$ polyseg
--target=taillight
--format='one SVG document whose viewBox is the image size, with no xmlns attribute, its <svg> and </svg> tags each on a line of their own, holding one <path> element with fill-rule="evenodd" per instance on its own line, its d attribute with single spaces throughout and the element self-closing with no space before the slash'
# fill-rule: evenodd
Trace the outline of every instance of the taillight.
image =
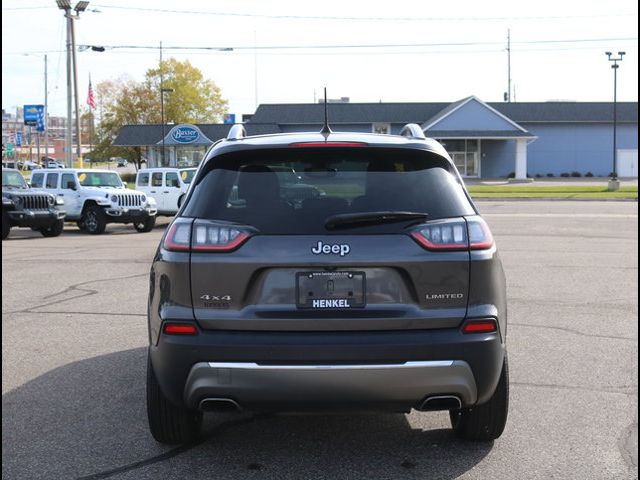
<svg viewBox="0 0 640 480">
<path fill-rule="evenodd" d="M 192 237 L 192 251 L 230 251 L 236 249 L 249 238 L 249 233 L 237 227 L 203 221 L 194 222 Z"/>
<path fill-rule="evenodd" d="M 420 226 L 421 227 L 410 234 L 422 246 L 430 250 L 468 250 L 468 240 L 466 222 L 462 217 L 458 219 L 450 219 L 433 221 Z"/>
<path fill-rule="evenodd" d="M 164 240 L 164 248 L 171 251 L 190 251 L 190 246 L 191 230 L 192 224 L 191 220 L 186 221 L 176 220 L 171 226 Z"/>
<path fill-rule="evenodd" d="M 171 335 L 198 335 L 198 331 L 196 327 L 192 324 L 172 323 L 165 323 L 163 329 L 163 333 Z"/>
<path fill-rule="evenodd" d="M 252 232 L 250 228 L 239 227 L 213 221 L 203 220 L 178 219 L 173 223 L 166 236 L 164 242 L 164 248 L 171 251 L 216 252 L 229 252 L 236 249 L 241 245 L 251 236 Z"/>
<path fill-rule="evenodd" d="M 474 333 L 491 333 L 497 331 L 497 322 L 493 319 L 482 319 L 480 320 L 471 320 L 466 322 L 463 326 L 462 331 L 467 334 Z"/>
<path fill-rule="evenodd" d="M 437 220 L 425 223 L 411 233 L 412 238 L 425 248 L 430 250 L 461 251 L 472 249 L 473 250 L 487 249 L 494 245 L 493 238 L 489 228 L 482 218 L 478 217 L 469 217 L 467 218 L 460 218 Z"/>
<path fill-rule="evenodd" d="M 468 217 L 467 220 L 469 236 L 469 249 L 476 250 L 487 249 L 493 246 L 494 242 L 492 234 L 486 222 L 480 217 Z"/>
</svg>

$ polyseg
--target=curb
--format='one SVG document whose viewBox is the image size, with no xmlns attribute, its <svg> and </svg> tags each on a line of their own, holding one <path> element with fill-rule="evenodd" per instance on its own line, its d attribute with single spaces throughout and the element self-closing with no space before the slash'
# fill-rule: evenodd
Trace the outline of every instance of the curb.
<svg viewBox="0 0 640 480">
<path fill-rule="evenodd" d="M 636 199 L 624 198 L 605 198 L 601 199 L 585 198 L 555 198 L 551 197 L 531 198 L 516 198 L 512 197 L 508 198 L 500 197 L 490 197 L 474 198 L 472 195 L 471 197 L 474 202 L 491 201 L 511 201 L 518 202 L 541 201 L 561 202 L 565 201 L 584 202 L 638 202 L 637 197 Z"/>
</svg>

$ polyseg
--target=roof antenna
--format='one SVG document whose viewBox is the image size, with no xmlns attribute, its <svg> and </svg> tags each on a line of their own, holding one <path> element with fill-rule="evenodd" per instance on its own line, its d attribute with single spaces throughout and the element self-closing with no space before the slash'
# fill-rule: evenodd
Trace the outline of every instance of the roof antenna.
<svg viewBox="0 0 640 480">
<path fill-rule="evenodd" d="M 326 87 L 324 87 L 324 123 L 320 133 L 324 135 L 328 135 L 332 133 L 332 131 L 329 126 L 328 121 L 328 113 L 327 92 Z"/>
</svg>

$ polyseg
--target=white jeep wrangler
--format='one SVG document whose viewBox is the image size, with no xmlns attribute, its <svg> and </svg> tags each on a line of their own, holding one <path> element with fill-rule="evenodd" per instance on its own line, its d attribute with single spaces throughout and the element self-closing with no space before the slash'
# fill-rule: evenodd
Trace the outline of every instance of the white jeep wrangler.
<svg viewBox="0 0 640 480">
<path fill-rule="evenodd" d="M 138 232 L 148 232 L 154 227 L 157 211 L 156 203 L 154 199 L 139 191 L 127 189 L 117 172 L 108 170 L 80 169 L 65 169 L 47 170 L 43 169 L 32 174 L 31 179 L 31 187 L 43 189 L 64 198 L 67 221 L 76 221 L 78 226 L 82 230 L 92 234 L 98 234 L 103 233 L 108 223 L 132 223 Z"/>
</svg>

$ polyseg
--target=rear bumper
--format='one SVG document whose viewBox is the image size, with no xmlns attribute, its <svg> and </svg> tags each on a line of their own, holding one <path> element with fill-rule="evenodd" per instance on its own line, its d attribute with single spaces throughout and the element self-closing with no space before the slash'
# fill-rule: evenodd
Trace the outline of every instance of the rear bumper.
<svg viewBox="0 0 640 480">
<path fill-rule="evenodd" d="M 456 329 L 369 332 L 280 332 L 202 331 L 196 336 L 160 335 L 157 344 L 150 346 L 151 362 L 163 392 L 172 402 L 196 409 L 204 398 L 229 398 L 248 410 L 279 410 L 283 411 L 337 409 L 406 411 L 419 405 L 425 397 L 432 395 L 455 395 L 467 406 L 486 402 L 496 389 L 506 349 L 498 333 L 465 335 Z"/>
<path fill-rule="evenodd" d="M 475 381 L 472 371 L 465 361 L 420 361 L 395 364 L 337 365 L 260 365 L 255 363 L 201 362 L 192 367 L 186 382 L 184 393 L 184 402 L 190 409 L 199 409 L 205 399 L 231 399 L 243 409 L 269 411 L 297 410 L 357 409 L 392 411 L 408 411 L 412 408 L 418 408 L 426 397 L 447 395 L 459 398 L 464 405 L 475 404 L 477 397 Z"/>
<path fill-rule="evenodd" d="M 46 227 L 50 226 L 59 220 L 65 219 L 65 211 L 55 210 L 51 210 L 19 210 L 9 211 L 8 215 L 12 224 L 21 227 Z"/>
</svg>

